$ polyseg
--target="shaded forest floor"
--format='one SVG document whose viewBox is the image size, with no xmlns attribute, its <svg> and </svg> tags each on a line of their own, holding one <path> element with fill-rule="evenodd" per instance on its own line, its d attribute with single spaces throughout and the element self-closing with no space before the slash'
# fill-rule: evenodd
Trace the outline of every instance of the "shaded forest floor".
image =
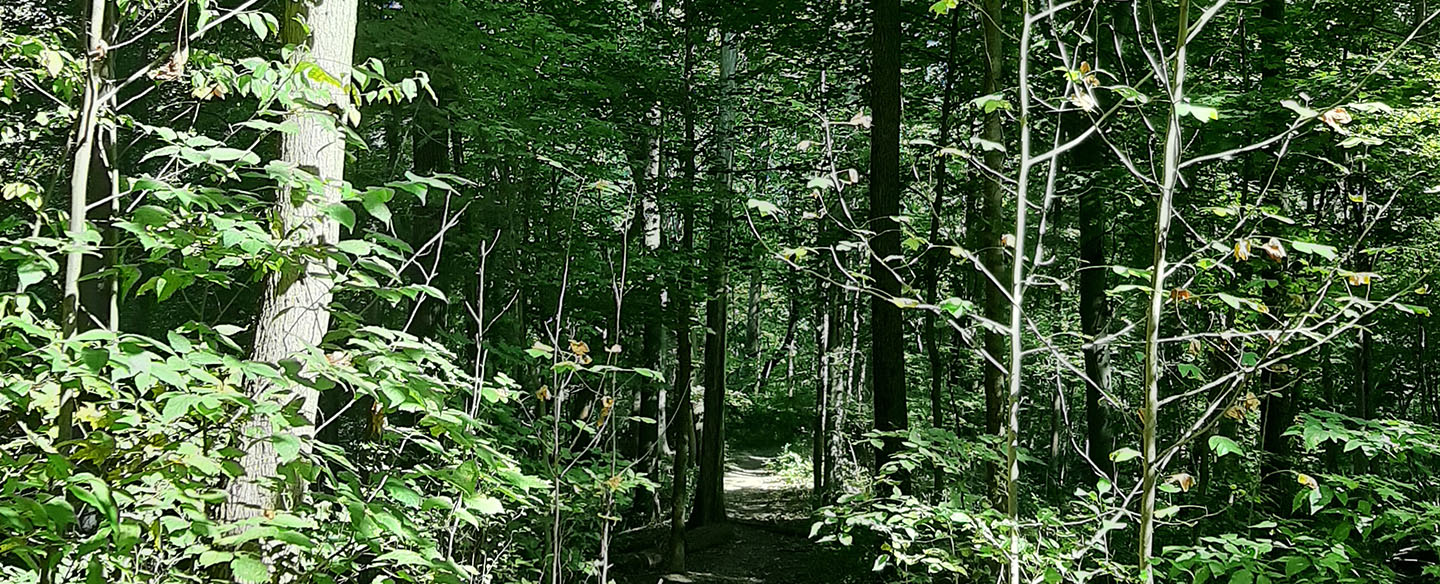
<svg viewBox="0 0 1440 584">
<path fill-rule="evenodd" d="M 866 584 L 881 581 L 869 569 L 870 563 L 854 550 L 813 542 L 807 537 L 811 526 L 809 490 L 788 482 L 768 466 L 769 457 L 751 453 L 736 453 L 729 458 L 725 477 L 727 510 L 730 520 L 727 524 L 691 530 L 687 538 L 687 574 L 668 574 L 653 568 L 617 566 L 617 583 L 624 584 Z M 657 564 L 659 556 L 650 556 Z"/>
</svg>

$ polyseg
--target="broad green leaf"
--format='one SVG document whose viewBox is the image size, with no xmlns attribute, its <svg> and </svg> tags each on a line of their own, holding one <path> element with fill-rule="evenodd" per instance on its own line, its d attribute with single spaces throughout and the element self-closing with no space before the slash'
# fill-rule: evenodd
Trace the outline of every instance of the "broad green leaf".
<svg viewBox="0 0 1440 584">
<path fill-rule="evenodd" d="M 342 203 L 332 203 L 325 206 L 322 210 L 326 215 L 338 222 L 352 232 L 356 221 L 355 213 L 349 207 Z"/>
<path fill-rule="evenodd" d="M 239 556 L 230 561 L 231 572 L 237 581 L 250 584 L 264 584 L 270 580 L 270 569 L 261 561 L 249 556 Z"/>
<path fill-rule="evenodd" d="M 1117 462 L 1124 462 L 1141 456 L 1140 452 L 1132 448 L 1125 447 L 1116 450 L 1109 455 L 1110 460 Z"/>
<path fill-rule="evenodd" d="M 780 209 L 775 205 L 769 202 L 752 198 L 747 201 L 747 208 L 754 209 L 762 215 L 766 217 L 775 216 L 780 214 Z"/>
<path fill-rule="evenodd" d="M 1315 255 L 1319 255 L 1329 260 L 1334 260 L 1338 259 L 1336 248 L 1327 245 L 1297 241 L 1291 241 L 1291 249 L 1297 252 Z"/>
<path fill-rule="evenodd" d="M 1208 442 L 1210 449 L 1216 453 L 1217 458 L 1223 457 L 1229 454 L 1242 454 L 1243 452 L 1239 444 L 1232 439 L 1221 435 L 1211 436 Z"/>
<path fill-rule="evenodd" d="M 1188 116 L 1193 117 L 1202 123 L 1219 119 L 1219 113 L 1216 108 L 1197 105 L 1190 103 L 1177 103 L 1175 106 L 1176 114 L 1182 117 Z"/>
<path fill-rule="evenodd" d="M 44 263 L 37 260 L 23 262 L 16 268 L 18 279 L 18 287 L 17 292 L 24 292 L 28 287 L 41 281 L 46 278 L 48 274 Z"/>
</svg>

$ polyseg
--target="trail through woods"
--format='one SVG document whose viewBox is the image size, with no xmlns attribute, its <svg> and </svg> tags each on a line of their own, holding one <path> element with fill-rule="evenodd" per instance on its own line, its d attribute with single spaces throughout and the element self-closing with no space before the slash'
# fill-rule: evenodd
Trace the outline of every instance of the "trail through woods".
<svg viewBox="0 0 1440 584">
<path fill-rule="evenodd" d="M 807 536 L 811 527 L 809 489 L 788 482 L 767 464 L 771 457 L 753 453 L 736 453 L 727 460 L 725 482 L 728 523 L 690 530 L 688 535 L 687 574 L 668 574 L 641 567 L 625 567 L 638 562 L 619 562 L 618 584 L 720 583 L 753 584 L 824 584 L 879 582 L 866 561 L 854 550 L 814 543 Z"/>
</svg>

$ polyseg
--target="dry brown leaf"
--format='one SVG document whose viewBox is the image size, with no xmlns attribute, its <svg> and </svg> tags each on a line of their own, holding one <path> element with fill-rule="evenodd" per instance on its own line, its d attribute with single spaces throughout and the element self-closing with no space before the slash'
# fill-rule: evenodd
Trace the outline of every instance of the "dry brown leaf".
<svg viewBox="0 0 1440 584">
<path fill-rule="evenodd" d="M 1264 244 L 1261 247 L 1271 259 L 1278 262 L 1283 260 L 1286 256 L 1286 251 L 1281 242 L 1277 239 L 1272 237 Z"/>
</svg>

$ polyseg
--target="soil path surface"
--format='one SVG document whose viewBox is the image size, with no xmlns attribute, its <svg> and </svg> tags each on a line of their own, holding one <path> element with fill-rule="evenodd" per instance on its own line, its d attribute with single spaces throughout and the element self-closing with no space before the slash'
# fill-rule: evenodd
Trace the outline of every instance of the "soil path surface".
<svg viewBox="0 0 1440 584">
<path fill-rule="evenodd" d="M 616 581 L 620 584 L 867 584 L 880 581 L 856 551 L 827 544 L 817 544 L 807 537 L 811 526 L 809 490 L 788 482 L 771 468 L 770 457 L 751 453 L 736 453 L 729 458 L 725 477 L 727 513 L 731 520 L 725 525 L 691 530 L 686 563 L 687 574 L 670 574 L 648 570 L 632 570 L 632 575 L 619 575 Z"/>
</svg>

